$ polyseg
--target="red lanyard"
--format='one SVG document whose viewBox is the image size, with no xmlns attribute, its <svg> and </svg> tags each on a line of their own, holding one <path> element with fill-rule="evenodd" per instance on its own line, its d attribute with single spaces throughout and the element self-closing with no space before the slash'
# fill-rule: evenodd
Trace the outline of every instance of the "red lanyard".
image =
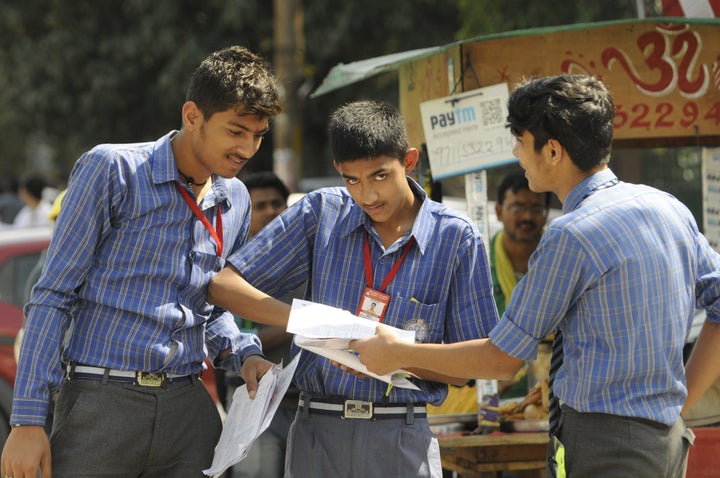
<svg viewBox="0 0 720 478">
<path fill-rule="evenodd" d="M 221 257 L 223 246 L 223 233 L 221 209 L 220 204 L 217 205 L 216 229 L 213 229 L 212 225 L 205 215 L 199 208 L 188 192 L 176 181 L 176 186 L 182 195 L 185 201 L 193 212 L 195 216 L 199 219 L 215 241 L 217 246 L 217 257 Z"/>
<path fill-rule="evenodd" d="M 407 244 L 405 246 L 402 254 L 398 261 L 393 266 L 383 282 L 379 291 L 384 292 L 387 287 L 392 281 L 398 273 L 400 267 L 409 251 L 414 239 L 411 237 Z M 373 288 L 373 278 L 371 257 L 367 230 L 363 229 L 365 235 L 364 248 L 364 261 L 366 281 L 368 287 L 372 289 Z"/>
</svg>

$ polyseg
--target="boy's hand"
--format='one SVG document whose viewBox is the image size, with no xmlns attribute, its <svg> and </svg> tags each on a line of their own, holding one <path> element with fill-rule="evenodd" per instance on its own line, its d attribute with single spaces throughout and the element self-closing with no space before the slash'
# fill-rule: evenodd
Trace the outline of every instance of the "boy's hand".
<svg viewBox="0 0 720 478">
<path fill-rule="evenodd" d="M 259 380 L 263 377 L 266 372 L 276 365 L 259 355 L 251 355 L 244 360 L 241 370 L 241 374 L 246 384 L 248 393 L 250 399 L 254 399 L 257 392 L 258 384 Z"/>
<path fill-rule="evenodd" d="M 376 329 L 375 336 L 365 339 L 350 341 L 349 347 L 358 352 L 360 361 L 372 372 L 379 375 L 385 375 L 389 373 L 402 368 L 401 356 L 398 352 L 399 345 L 402 343 L 390 329 L 381 324 Z"/>
</svg>

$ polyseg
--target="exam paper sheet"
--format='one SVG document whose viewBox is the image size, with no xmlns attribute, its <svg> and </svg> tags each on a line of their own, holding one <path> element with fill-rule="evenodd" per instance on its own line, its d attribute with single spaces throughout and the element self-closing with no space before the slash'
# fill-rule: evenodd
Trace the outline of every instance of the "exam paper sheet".
<svg viewBox="0 0 720 478">
<path fill-rule="evenodd" d="M 373 336 L 378 323 L 371 320 L 359 317 L 347 311 L 325 305 L 294 298 L 286 332 L 295 334 L 294 343 L 304 349 L 335 361 L 367 375 L 398 387 L 419 390 L 417 386 L 408 380 L 409 372 L 398 370 L 385 375 L 378 375 L 371 372 L 362 364 L 357 356 L 349 347 L 349 340 L 367 338 Z M 390 327 L 395 334 L 401 339 L 408 342 L 414 342 L 416 332 Z"/>
<path fill-rule="evenodd" d="M 254 400 L 249 399 L 246 385 L 237 388 L 233 395 L 232 404 L 223 425 L 223 429 L 215 450 L 212 466 L 202 472 L 207 476 L 218 477 L 231 466 L 243 460 L 247 455 L 252 445 L 259 435 L 268 428 L 277 409 L 290 384 L 299 359 L 298 353 L 284 369 L 281 364 L 275 366 L 264 375 L 259 382 L 256 396 Z"/>
</svg>

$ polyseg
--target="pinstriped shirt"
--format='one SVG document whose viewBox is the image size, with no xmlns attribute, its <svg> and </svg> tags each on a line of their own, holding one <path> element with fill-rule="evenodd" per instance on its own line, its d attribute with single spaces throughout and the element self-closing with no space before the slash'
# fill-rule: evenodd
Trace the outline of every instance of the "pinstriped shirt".
<svg viewBox="0 0 720 478">
<path fill-rule="evenodd" d="M 487 256 L 479 232 L 469 219 L 426 197 L 424 191 L 412 180 L 408 179 L 415 195 L 424 200 L 410 232 L 386 249 L 372 227 L 370 218 L 354 202 L 345 188 L 327 188 L 312 192 L 286 210 L 228 260 L 251 284 L 271 295 L 281 296 L 308 280 L 307 299 L 356 313 L 366 286 L 363 261 L 364 229 L 368 231 L 375 288 L 379 287 L 401 254 L 405 245 L 413 237 L 414 241 L 396 276 L 385 291 L 391 298 L 382 323 L 416 331 L 416 340 L 426 342 L 452 342 L 485 337 L 497 321 Z M 316 396 L 339 397 L 380 402 L 388 385 L 370 377 L 362 380 L 332 365 L 327 359 L 304 351 L 294 377 L 299 388 Z M 418 381 L 420 392 L 394 387 L 390 394 L 388 402 L 441 402 L 447 394 L 447 386 L 436 382 Z"/>
<path fill-rule="evenodd" d="M 683 361 L 683 346 L 696 308 L 706 308 L 709 320 L 720 321 L 720 255 L 711 249 L 688 209 L 671 195 L 646 186 L 618 182 L 614 174 L 607 169 L 588 178 L 575 187 L 566 199 L 561 216 L 550 223 L 530 261 L 528 273 L 515 288 L 511 302 L 490 338 L 501 350 L 521 359 L 533 359 L 539 341 L 558 327 L 563 333 L 564 361 L 555 378 L 555 393 L 564 403 L 581 412 L 593 412 L 644 418 L 670 425 L 677 419 L 687 395 Z"/>
<path fill-rule="evenodd" d="M 11 423 L 44 424 L 49 394 L 60 385 L 62 377 L 60 350 L 66 330 L 71 330 L 62 354 L 63 361 L 123 370 L 162 371 L 178 374 L 199 372 L 207 355 L 213 360 L 221 350 L 231 346 L 235 352 L 220 366 L 239 368 L 240 360 L 248 355 L 262 353 L 255 335 L 240 335 L 232 315 L 206 303 L 205 294 L 210 277 L 224 266 L 225 257 L 238 249 L 248 235 L 250 208 L 249 194 L 241 181 L 213 176 L 213 189 L 203 199 L 199 207 L 214 225 L 218 208 L 222 209 L 223 257 L 217 257 L 215 242 L 184 200 L 176 185 L 178 174 L 170 142 L 174 131 L 155 142 L 121 145 L 100 145 L 82 156 L 73 168 L 43 272 L 26 307 L 25 334 L 15 388 Z"/>
</svg>

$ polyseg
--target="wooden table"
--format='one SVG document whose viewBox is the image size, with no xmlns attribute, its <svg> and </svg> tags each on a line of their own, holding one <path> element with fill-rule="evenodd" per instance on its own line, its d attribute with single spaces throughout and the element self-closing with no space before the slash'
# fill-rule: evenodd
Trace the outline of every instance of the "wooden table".
<svg viewBox="0 0 720 478">
<path fill-rule="evenodd" d="M 457 472 L 462 478 L 496 476 L 501 471 L 512 471 L 517 472 L 518 476 L 529 477 L 543 477 L 545 468 L 547 445 L 549 441 L 548 432 L 528 433 L 509 433 L 495 432 L 489 435 L 438 435 L 441 454 L 442 465 L 444 469 Z"/>
</svg>

